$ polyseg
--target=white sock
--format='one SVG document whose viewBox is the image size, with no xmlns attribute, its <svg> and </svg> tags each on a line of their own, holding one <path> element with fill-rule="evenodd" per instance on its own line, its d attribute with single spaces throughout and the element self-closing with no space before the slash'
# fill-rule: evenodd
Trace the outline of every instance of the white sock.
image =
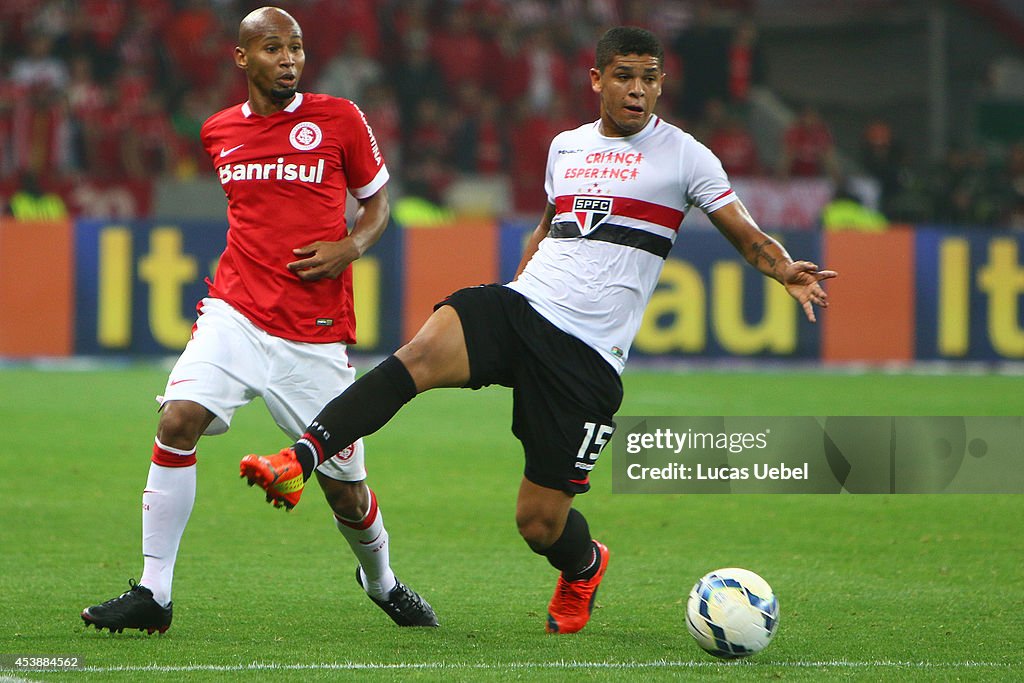
<svg viewBox="0 0 1024 683">
<path fill-rule="evenodd" d="M 170 603 L 174 567 L 181 539 L 195 501 L 196 483 L 195 449 L 185 452 L 165 446 L 158 441 L 154 451 L 161 450 L 165 457 L 171 455 L 182 458 L 182 462 L 192 461 L 189 465 L 172 467 L 162 466 L 155 462 L 151 464 L 142 502 L 142 519 L 144 570 L 139 583 L 153 592 L 154 599 L 163 606 Z"/>
<path fill-rule="evenodd" d="M 389 552 L 389 537 L 373 491 L 367 488 L 370 498 L 370 508 L 361 521 L 344 520 L 335 514 L 335 524 L 350 546 L 360 565 L 364 588 L 369 595 L 378 599 L 386 599 L 398 581 L 390 567 Z"/>
</svg>

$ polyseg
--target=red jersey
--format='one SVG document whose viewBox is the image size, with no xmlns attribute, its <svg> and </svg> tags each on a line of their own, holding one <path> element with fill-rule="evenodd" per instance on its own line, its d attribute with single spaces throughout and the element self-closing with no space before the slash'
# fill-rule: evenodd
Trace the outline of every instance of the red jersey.
<svg viewBox="0 0 1024 683">
<path fill-rule="evenodd" d="M 792 155 L 792 160 L 789 172 L 795 176 L 819 176 L 823 171 L 822 157 L 833 146 L 833 140 L 828 128 L 822 123 L 807 125 L 797 123 L 789 128 L 784 135 L 784 143 Z"/>
<path fill-rule="evenodd" d="M 351 268 L 347 268 L 339 278 L 305 282 L 285 266 L 298 259 L 291 250 L 319 240 L 336 242 L 347 235 L 345 216 L 346 190 L 358 199 L 372 197 L 390 178 L 373 133 L 361 111 L 351 101 L 320 94 L 298 94 L 285 109 L 265 117 L 253 113 L 247 102 L 218 112 L 203 123 L 201 141 L 212 159 L 228 200 L 228 240 L 209 290 L 211 296 L 225 300 L 263 330 L 278 337 L 303 342 L 356 342 Z"/>
</svg>

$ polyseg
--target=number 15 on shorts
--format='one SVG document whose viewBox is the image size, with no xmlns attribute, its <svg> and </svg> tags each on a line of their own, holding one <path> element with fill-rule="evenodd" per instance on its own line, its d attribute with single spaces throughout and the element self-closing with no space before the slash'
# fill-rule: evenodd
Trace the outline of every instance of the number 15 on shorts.
<svg viewBox="0 0 1024 683">
<path fill-rule="evenodd" d="M 576 458 L 576 467 L 581 470 L 588 471 L 593 469 L 602 450 L 615 430 L 615 426 L 599 424 L 592 422 L 584 422 L 584 436 Z"/>
</svg>

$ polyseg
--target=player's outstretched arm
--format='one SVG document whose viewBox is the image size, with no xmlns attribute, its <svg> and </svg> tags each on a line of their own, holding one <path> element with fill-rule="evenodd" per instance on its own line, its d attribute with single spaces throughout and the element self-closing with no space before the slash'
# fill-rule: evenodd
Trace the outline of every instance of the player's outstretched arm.
<svg viewBox="0 0 1024 683">
<path fill-rule="evenodd" d="M 545 211 L 537 227 L 531 235 L 524 249 L 520 264 L 517 269 L 515 278 L 519 277 L 534 254 L 537 250 L 541 241 L 547 236 L 551 228 L 551 223 L 555 214 L 555 208 L 552 204 L 547 204 Z"/>
<path fill-rule="evenodd" d="M 339 277 L 351 263 L 362 256 L 371 246 L 377 242 L 387 226 L 390 214 L 389 202 L 386 188 L 382 188 L 373 195 L 359 201 L 360 205 L 348 235 L 340 241 L 319 241 L 293 249 L 293 254 L 300 259 L 287 264 L 288 269 L 294 272 L 303 280 L 312 281 L 327 278 L 333 279 Z"/>
<path fill-rule="evenodd" d="M 808 261 L 794 261 L 783 247 L 774 239 L 760 230 L 742 203 L 737 200 L 709 214 L 711 221 L 749 263 L 763 273 L 784 285 L 791 296 L 798 301 L 809 322 L 816 322 L 813 306 L 828 307 L 828 297 L 819 282 L 838 276 L 834 270 L 819 270 L 817 265 Z"/>
</svg>

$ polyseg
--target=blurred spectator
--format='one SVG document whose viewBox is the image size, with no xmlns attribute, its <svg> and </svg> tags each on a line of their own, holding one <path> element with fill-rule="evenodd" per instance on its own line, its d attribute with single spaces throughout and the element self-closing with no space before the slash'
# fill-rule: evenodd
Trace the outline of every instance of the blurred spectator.
<svg viewBox="0 0 1024 683">
<path fill-rule="evenodd" d="M 893 189 L 897 183 L 896 172 L 903 159 L 903 153 L 901 147 L 894 139 L 892 128 L 888 122 L 879 117 L 868 122 L 863 131 L 862 140 L 861 161 L 865 170 L 870 175 L 879 183 L 884 197 L 886 189 Z"/>
<path fill-rule="evenodd" d="M 372 130 L 389 168 L 402 169 L 402 128 L 400 114 L 393 91 L 385 82 L 379 82 L 368 86 L 365 91 L 363 101 L 356 103 L 365 113 L 368 120 L 373 122 Z"/>
<path fill-rule="evenodd" d="M 453 133 L 453 160 L 455 168 L 459 173 L 476 174 L 487 176 L 502 173 L 508 168 L 508 147 L 506 135 L 506 127 L 500 119 L 501 104 L 497 96 L 491 93 L 483 92 L 468 83 L 462 97 L 474 100 L 477 104 L 476 109 L 464 117 Z"/>
<path fill-rule="evenodd" d="M 736 114 L 727 113 L 722 124 L 712 132 L 707 142 L 707 146 L 718 156 L 727 174 L 734 177 L 755 176 L 762 173 L 755 139 Z"/>
<path fill-rule="evenodd" d="M 987 68 L 985 82 L 986 94 L 993 98 L 1017 100 L 1024 99 L 1024 59 L 1013 56 L 1000 56 L 992 61 Z"/>
<path fill-rule="evenodd" d="M 49 0 L 41 3 L 39 8 L 30 22 L 30 30 L 35 33 L 47 35 L 51 40 L 55 40 L 67 32 L 70 21 L 69 12 L 69 4 L 63 0 Z"/>
<path fill-rule="evenodd" d="M 381 54 L 380 24 L 377 13 L 378 2 L 374 0 L 312 0 L 292 9 L 287 8 L 296 18 L 304 30 L 304 41 L 308 51 L 316 57 L 306 62 L 312 67 L 324 65 L 353 39 L 357 36 L 361 43 L 361 53 L 379 62 Z M 321 70 L 308 75 L 318 78 L 323 78 L 321 66 Z"/>
<path fill-rule="evenodd" d="M 567 63 L 555 46 L 551 31 L 540 29 L 523 36 L 521 56 L 513 67 L 513 72 L 519 71 L 523 78 L 523 91 L 513 94 L 513 100 L 524 96 L 532 110 L 539 112 L 547 112 L 556 91 L 564 92 L 568 85 L 569 76 Z M 578 76 L 583 80 L 584 73 Z"/>
<path fill-rule="evenodd" d="M 124 167 L 130 178 L 142 180 L 151 180 L 162 175 L 175 172 L 179 159 L 179 147 L 180 143 L 166 114 L 162 97 L 156 93 L 151 93 L 144 98 L 139 108 L 131 113 L 126 122 L 126 127 L 132 131 L 132 135 L 124 135 L 121 140 L 121 150 Z"/>
<path fill-rule="evenodd" d="M 867 207 L 845 183 L 840 183 L 833 197 L 827 205 L 823 208 L 821 221 L 823 229 L 828 231 L 853 230 L 868 232 L 881 232 L 887 229 L 889 222 L 883 214 Z"/>
<path fill-rule="evenodd" d="M 15 59 L 11 69 L 11 79 L 15 84 L 30 89 L 61 90 L 66 86 L 69 78 L 67 65 L 53 54 L 53 39 L 48 35 L 41 33 L 37 33 L 30 38 L 27 53 L 23 56 Z"/>
<path fill-rule="evenodd" d="M 801 109 L 797 118 L 785 131 L 778 167 L 778 171 L 781 176 L 811 177 L 828 176 L 837 182 L 839 175 L 837 156 L 831 132 L 815 107 L 806 103 Z"/>
<path fill-rule="evenodd" d="M 209 166 L 209 159 L 202 145 L 200 136 L 201 128 L 206 119 L 221 108 L 212 102 L 210 91 L 193 89 L 186 91 L 170 119 L 171 124 L 178 140 L 179 153 L 177 157 L 176 172 L 180 177 L 191 177 Z"/>
<path fill-rule="evenodd" d="M 696 4 L 693 23 L 680 32 L 674 43 L 674 50 L 680 58 L 682 65 L 682 85 L 674 111 L 688 123 L 696 121 L 702 114 L 709 99 L 717 98 L 724 101 L 728 100 L 729 69 L 728 49 L 730 42 L 729 30 L 714 24 L 714 11 L 712 3 L 702 0 Z"/>
<path fill-rule="evenodd" d="M 210 87 L 216 80 L 218 70 L 210 67 L 226 54 L 230 54 L 229 42 L 233 46 L 236 41 L 234 37 L 228 42 L 222 33 L 220 21 L 207 0 L 185 0 L 184 7 L 173 13 L 165 27 L 163 39 L 176 75 L 188 87 Z"/>
<path fill-rule="evenodd" d="M 27 172 L 21 175 L 20 185 L 16 192 L 10 197 L 9 208 L 11 215 L 17 220 L 48 220 L 64 218 L 68 216 L 67 206 L 58 194 L 44 191 L 40 186 L 38 177 L 33 173 Z"/>
<path fill-rule="evenodd" d="M 60 91 L 46 87 L 37 87 L 26 90 L 20 89 L 12 111 L 11 126 L 11 150 L 12 170 L 16 172 L 30 172 L 42 177 L 61 174 L 71 167 L 72 156 L 70 125 L 66 102 Z"/>
<path fill-rule="evenodd" d="M 989 173 L 987 155 L 984 149 L 976 148 L 968 150 L 958 147 L 952 147 L 937 171 L 933 187 L 934 215 L 936 221 L 945 224 L 972 226 L 994 225 L 1000 211 L 1000 197 Z"/>
<path fill-rule="evenodd" d="M 604 27 L 618 23 L 637 25 L 652 31 L 668 44 L 674 38 L 692 22 L 694 1 L 689 0 L 629 0 L 622 11 L 622 21 L 610 20 L 597 22 Z M 720 0 L 713 5 L 718 6 L 722 4 Z"/>
<path fill-rule="evenodd" d="M 209 100 L 213 113 L 233 104 L 246 101 L 248 97 L 248 89 L 245 79 L 238 79 L 237 74 L 238 70 L 232 60 L 220 59 L 216 82 L 212 87 L 205 89 L 204 96 Z M 190 89 L 185 87 L 185 91 Z"/>
<path fill-rule="evenodd" d="M 705 104 L 704 110 L 699 118 L 689 123 L 685 128 L 699 141 L 707 145 L 715 132 L 724 125 L 728 114 L 727 106 L 721 98 L 710 98 Z"/>
<path fill-rule="evenodd" d="M 84 24 L 88 30 L 90 40 L 96 55 L 111 56 L 116 54 L 116 41 L 124 29 L 129 3 L 122 0 L 82 0 L 73 3 L 84 16 Z M 97 70 L 98 74 L 103 72 Z"/>
<path fill-rule="evenodd" d="M 393 35 L 392 42 L 400 47 L 405 54 L 409 54 L 413 49 L 424 48 L 429 50 L 431 46 L 431 27 L 429 17 L 431 10 L 431 0 L 398 0 L 391 2 L 388 12 L 389 20 L 386 27 Z"/>
<path fill-rule="evenodd" d="M 734 29 L 728 51 L 728 87 L 730 102 L 733 106 L 745 107 L 749 102 L 751 88 L 763 81 L 765 76 L 764 57 L 758 41 L 757 27 L 751 18 L 743 18 Z"/>
<path fill-rule="evenodd" d="M 73 115 L 82 116 L 88 112 L 99 108 L 103 102 L 103 89 L 96 81 L 93 75 L 92 64 L 86 55 L 76 55 L 71 59 L 70 66 L 69 84 L 66 92 L 70 109 Z"/>
<path fill-rule="evenodd" d="M 487 45 L 478 32 L 474 30 L 473 16 L 466 7 L 458 5 L 449 6 L 447 15 L 443 25 L 432 33 L 430 39 L 430 51 L 435 62 L 440 66 L 446 86 L 452 93 L 462 82 L 469 81 L 481 85 L 485 84 L 492 65 L 487 63 L 486 58 L 490 52 Z"/>
<path fill-rule="evenodd" d="M 415 158 L 405 163 L 404 189 L 407 194 L 424 199 L 436 205 L 443 205 L 447 190 L 455 178 L 455 174 L 449 164 L 434 150 L 430 150 L 417 154 Z"/>
<path fill-rule="evenodd" d="M 1002 219 L 1006 226 L 1019 230 L 1024 229 L 1024 141 L 1018 141 L 1008 148 L 1002 175 L 1002 183 L 1007 201 Z"/>
<path fill-rule="evenodd" d="M 71 62 L 70 81 L 67 90 L 67 100 L 70 117 L 69 121 L 73 161 L 72 165 L 75 170 L 81 172 L 88 169 L 95 157 L 96 147 L 99 143 L 99 132 L 98 117 L 102 115 L 105 98 L 104 90 L 93 78 L 91 60 L 85 55 L 76 55 Z"/>
<path fill-rule="evenodd" d="M 435 99 L 443 96 L 445 86 L 439 67 L 430 56 L 427 46 L 414 42 L 410 48 L 406 61 L 396 68 L 392 79 L 396 95 L 403 128 L 410 131 L 414 125 L 421 100 L 429 98 Z"/>
<path fill-rule="evenodd" d="M 540 0 L 520 0 L 522 1 L 508 3 L 508 11 L 510 16 L 517 25 L 526 30 L 532 30 L 541 26 L 551 19 L 552 3 Z"/>
<path fill-rule="evenodd" d="M 524 33 L 512 38 L 505 54 L 502 69 L 504 76 L 499 85 L 502 101 L 508 104 L 525 97 L 531 109 L 541 112 L 547 112 L 556 92 L 564 92 L 569 83 L 569 68 L 565 58 L 555 47 L 551 31 L 542 28 Z M 583 70 L 580 81 L 587 72 Z"/>
<path fill-rule="evenodd" d="M 365 89 L 370 85 L 382 79 L 384 69 L 378 61 L 367 53 L 364 39 L 359 34 L 348 35 L 341 51 L 327 61 L 314 88 L 315 91 L 351 100 L 360 106 L 364 98 Z"/>
<path fill-rule="evenodd" d="M 594 118 L 595 105 L 598 101 L 598 95 L 593 92 L 588 71 L 596 65 L 595 46 L 604 30 L 601 26 L 591 27 L 592 34 L 587 38 L 583 39 L 568 57 L 568 87 L 563 92 L 568 99 L 567 105 L 560 114 L 575 117 L 580 123 Z M 665 106 L 670 98 L 664 95 L 657 104 L 660 109 L 669 109 Z"/>
<path fill-rule="evenodd" d="M 568 113 L 569 107 L 565 96 L 559 93 L 553 100 L 549 111 L 546 115 L 533 111 L 524 100 L 517 109 L 510 137 L 511 162 L 510 171 L 514 208 L 519 212 L 537 213 L 544 210 L 546 203 L 543 184 L 547 155 L 552 138 L 560 132 L 578 127 L 585 123 Z"/>
<path fill-rule="evenodd" d="M 10 37 L 10 28 L 7 22 L 4 21 L 4 17 L 0 13 L 0 80 L 6 79 L 10 60 L 9 54 L 11 50 Z"/>
<path fill-rule="evenodd" d="M 414 124 L 407 139 L 407 145 L 405 151 L 405 158 L 410 161 L 414 161 L 420 156 L 428 156 L 439 159 L 446 159 L 450 150 L 450 144 L 449 119 L 443 118 L 441 106 L 438 100 L 431 98 L 424 98 L 419 104 Z"/>
<path fill-rule="evenodd" d="M 171 83 L 173 69 L 169 52 L 159 33 L 160 29 L 170 18 L 171 8 L 166 0 L 149 0 L 145 2 L 134 2 L 129 4 L 127 17 L 123 29 L 116 42 L 117 65 L 129 64 L 146 74 L 155 87 L 165 87 L 169 90 L 175 88 L 176 84 Z M 114 68 L 104 72 L 108 74 L 114 74 Z"/>
<path fill-rule="evenodd" d="M 156 90 L 155 85 L 149 75 L 136 65 L 130 63 L 123 66 L 112 79 L 117 103 L 118 115 L 125 116 L 130 116 L 135 112 L 141 109 L 149 95 Z"/>
<path fill-rule="evenodd" d="M 15 156 L 13 146 L 13 135 L 15 112 L 15 105 L 17 89 L 13 84 L 0 78 L 0 180 L 13 175 L 15 167 Z"/>
<path fill-rule="evenodd" d="M 868 121 L 862 133 L 860 155 L 860 162 L 865 172 L 876 182 L 879 189 L 878 204 L 880 211 L 896 223 L 912 223 L 934 220 L 930 182 L 927 174 L 920 173 L 912 167 L 909 153 L 894 133 L 888 121 L 882 118 L 875 118 Z"/>
<path fill-rule="evenodd" d="M 119 59 L 115 51 L 108 45 L 101 44 L 94 36 L 92 23 L 93 19 L 88 12 L 85 4 L 70 4 L 71 11 L 65 31 L 55 38 L 54 53 L 67 62 L 77 55 L 85 55 L 91 63 L 91 72 L 98 81 L 103 82 L 115 73 L 119 65 Z"/>
</svg>

